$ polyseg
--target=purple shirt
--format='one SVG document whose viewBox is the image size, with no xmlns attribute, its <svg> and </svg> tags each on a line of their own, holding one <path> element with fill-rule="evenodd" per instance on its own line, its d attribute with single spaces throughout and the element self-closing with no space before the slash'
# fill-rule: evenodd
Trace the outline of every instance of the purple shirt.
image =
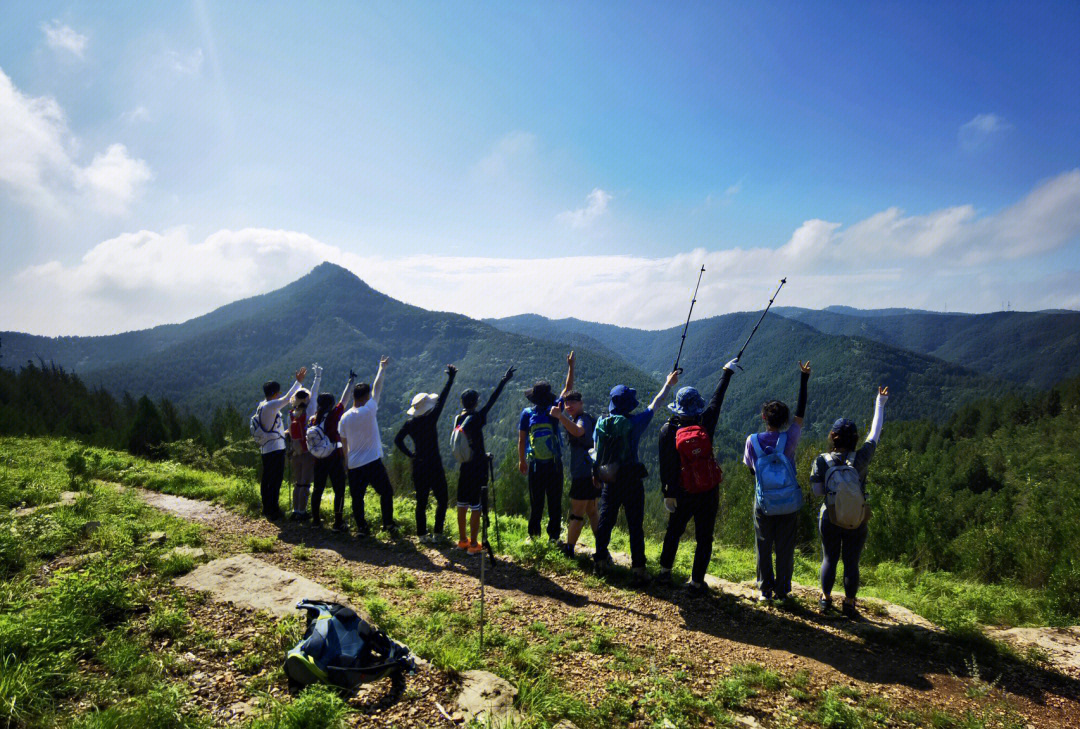
<svg viewBox="0 0 1080 729">
<path fill-rule="evenodd" d="M 794 462 L 796 448 L 801 435 L 801 424 L 793 423 L 787 431 L 787 440 L 785 448 L 785 455 Z M 775 448 L 781 433 L 767 431 L 758 434 L 759 443 L 764 448 Z M 753 472 L 755 463 L 757 459 L 751 440 L 751 436 L 747 436 L 744 451 L 744 463 Z"/>
</svg>

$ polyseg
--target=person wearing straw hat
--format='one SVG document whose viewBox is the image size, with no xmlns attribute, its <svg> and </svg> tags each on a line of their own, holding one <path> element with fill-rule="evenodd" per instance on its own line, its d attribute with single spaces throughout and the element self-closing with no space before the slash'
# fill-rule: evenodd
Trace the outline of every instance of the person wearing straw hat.
<svg viewBox="0 0 1080 729">
<path fill-rule="evenodd" d="M 676 395 L 675 402 L 667 406 L 674 415 L 661 428 L 659 436 L 659 465 L 661 485 L 666 507 L 670 513 L 661 555 L 658 582 L 670 585 L 671 574 L 680 540 L 690 519 L 694 519 L 696 546 L 691 578 L 685 587 L 693 593 L 704 594 L 707 590 L 704 580 L 712 552 L 713 534 L 719 506 L 719 484 L 723 477 L 714 457 L 713 438 L 727 388 L 738 364 L 736 357 L 724 366 L 720 380 L 707 405 L 697 389 L 689 386 L 681 388 Z"/>
<path fill-rule="evenodd" d="M 410 417 L 400 429 L 395 437 L 394 443 L 399 450 L 412 460 L 412 477 L 416 495 L 416 522 L 417 534 L 421 542 L 432 544 L 443 537 L 443 530 L 448 501 L 447 483 L 439 449 L 437 424 L 456 375 L 457 370 L 454 365 L 446 365 L 447 381 L 439 394 L 419 393 L 412 398 L 411 405 L 407 413 Z M 427 508 L 429 496 L 433 492 L 436 502 L 436 509 L 433 533 L 429 533 L 427 527 Z M 412 437 L 413 451 L 407 446 L 406 439 Z"/>
</svg>

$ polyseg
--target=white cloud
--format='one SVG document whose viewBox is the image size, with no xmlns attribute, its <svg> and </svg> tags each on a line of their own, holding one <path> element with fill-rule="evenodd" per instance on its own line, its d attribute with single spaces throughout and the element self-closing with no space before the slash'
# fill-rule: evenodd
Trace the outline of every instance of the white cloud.
<svg viewBox="0 0 1080 729">
<path fill-rule="evenodd" d="M 49 47 L 58 52 L 68 53 L 82 60 L 88 43 L 88 37 L 77 32 L 69 26 L 61 24 L 57 19 L 49 23 L 43 23 L 41 27 Z"/>
<path fill-rule="evenodd" d="M 203 64 L 204 56 L 202 48 L 198 47 L 187 53 L 183 53 L 176 51 L 168 51 L 166 55 L 167 63 L 170 68 L 177 73 L 183 75 L 197 75 L 201 70 Z"/>
<path fill-rule="evenodd" d="M 140 105 L 135 108 L 122 113 L 120 119 L 126 124 L 131 124 L 148 121 L 152 118 L 146 106 Z"/>
<path fill-rule="evenodd" d="M 604 215 L 607 211 L 608 204 L 612 198 L 611 194 L 599 188 L 594 188 L 586 198 L 586 206 L 578 209 L 565 211 L 556 216 L 557 221 L 574 229 L 585 229 L 591 227 L 597 219 Z"/>
<path fill-rule="evenodd" d="M 0 327 L 50 334 L 98 334 L 185 320 L 234 300 L 281 287 L 322 261 L 339 263 L 388 295 L 428 309 L 457 311 L 477 318 L 532 312 L 554 317 L 570 316 L 637 327 L 658 328 L 679 324 L 699 266 L 707 266 L 695 313 L 703 317 L 732 311 L 760 309 L 782 275 L 790 279 L 778 304 L 814 307 L 841 304 L 871 308 L 894 306 L 975 311 L 996 309 L 1004 299 L 1024 309 L 1080 307 L 1080 273 L 1058 265 L 1032 271 L 1014 262 L 1049 252 L 1080 255 L 1080 170 L 1072 170 L 1040 184 L 1019 202 L 995 214 L 980 216 L 966 205 L 910 217 L 894 207 L 848 226 L 822 220 L 806 220 L 781 248 L 695 250 L 664 257 L 596 256 L 526 259 L 421 255 L 399 258 L 352 253 L 297 232 L 260 229 L 222 230 L 196 243 L 184 229 L 126 234 L 97 245 L 73 266 L 52 262 L 23 270 L 0 289 Z"/>
<path fill-rule="evenodd" d="M 68 127 L 64 112 L 52 97 L 28 97 L 19 91 L 8 76 L 0 68 L 0 190 L 4 190 L 16 201 L 51 214 L 63 214 L 78 206 L 86 206 L 109 215 L 123 215 L 152 175 L 146 162 L 131 157 L 123 144 L 113 144 L 103 153 L 96 154 L 89 165 L 83 166 L 76 161 L 77 140 Z"/>
<path fill-rule="evenodd" d="M 1011 124 L 999 116 L 993 113 L 982 113 L 977 115 L 960 127 L 958 135 L 961 147 L 967 151 L 974 151 L 984 146 L 998 136 L 1012 128 Z"/>
</svg>

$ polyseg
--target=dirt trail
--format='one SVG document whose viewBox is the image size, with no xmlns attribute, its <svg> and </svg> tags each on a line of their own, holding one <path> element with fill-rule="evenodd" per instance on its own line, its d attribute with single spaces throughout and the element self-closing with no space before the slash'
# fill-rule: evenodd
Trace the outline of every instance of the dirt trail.
<svg viewBox="0 0 1080 729">
<path fill-rule="evenodd" d="M 825 617 L 801 607 L 788 610 L 760 606 L 745 598 L 742 587 L 727 582 L 726 592 L 702 599 L 674 590 L 629 591 L 601 585 L 590 587 L 580 574 L 547 575 L 503 559 L 489 575 L 489 605 L 506 599 L 508 609 L 488 611 L 491 622 L 512 633 L 538 621 L 554 634 L 567 630 L 567 616 L 581 613 L 585 625 L 613 629 L 616 641 L 659 673 L 672 676 L 689 667 L 689 686 L 702 693 L 727 675 L 732 664 L 754 662 L 788 676 L 804 670 L 810 676 L 808 691 L 816 692 L 840 685 L 885 698 L 895 705 L 923 712 L 932 706 L 955 714 L 979 709 L 991 700 L 1005 701 L 1024 717 L 1029 726 L 1051 728 L 1080 726 L 1080 671 L 1037 667 L 1017 661 L 1005 664 L 982 678 L 995 683 L 988 697 L 968 697 L 972 681 L 965 659 L 922 620 L 902 608 L 868 611 L 861 622 Z M 390 590 L 383 596 L 404 613 L 433 589 L 469 596 L 478 594 L 479 560 L 452 548 L 425 549 L 406 537 L 390 543 L 355 538 L 291 523 L 277 525 L 186 499 L 142 492 L 149 504 L 207 526 L 207 546 L 224 557 L 243 550 L 244 537 L 277 537 L 273 550 L 258 557 L 334 589 L 343 568 L 363 579 L 389 579 L 402 568 L 411 572 L 420 589 L 405 597 Z M 449 679 L 430 669 L 412 684 L 406 699 L 358 697 L 365 709 L 364 726 L 451 726 L 434 705 L 446 706 L 454 687 Z M 628 678 L 608 656 L 579 651 L 571 654 L 554 654 L 548 667 L 565 686 L 585 697 L 593 696 L 611 680 Z M 773 706 L 751 698 L 744 709 L 768 727 L 777 708 L 797 703 L 791 696 L 772 696 Z M 295 544 L 315 549 L 306 560 L 293 555 Z M 213 692 L 203 693 L 205 702 L 215 703 Z M 228 715 L 227 706 L 217 706 L 219 717 Z M 221 700 L 234 702 L 235 693 Z"/>
</svg>

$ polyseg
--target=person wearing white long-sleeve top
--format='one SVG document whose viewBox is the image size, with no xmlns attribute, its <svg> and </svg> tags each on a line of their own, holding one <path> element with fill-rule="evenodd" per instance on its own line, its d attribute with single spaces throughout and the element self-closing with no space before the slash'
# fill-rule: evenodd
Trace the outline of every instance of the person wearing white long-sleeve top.
<svg viewBox="0 0 1080 729">
<path fill-rule="evenodd" d="M 371 384 L 361 382 L 354 387 L 353 407 L 344 413 L 338 425 L 338 429 L 348 470 L 348 482 L 358 536 L 367 536 L 370 532 L 364 513 L 364 498 L 367 486 L 371 485 L 379 496 L 383 528 L 392 535 L 397 533 L 393 518 L 393 495 L 391 482 L 382 460 L 383 450 L 377 419 L 378 408 L 389 358 L 384 356 L 380 360 L 376 376 Z"/>
<path fill-rule="evenodd" d="M 289 518 L 295 521 L 305 521 L 310 518 L 308 511 L 308 498 L 314 473 L 314 458 L 308 449 L 306 439 L 307 423 L 315 411 L 315 403 L 319 393 L 322 369 L 318 364 L 313 364 L 311 370 L 314 375 L 311 392 L 303 388 L 299 389 L 292 397 L 289 428 L 290 442 L 290 470 L 293 481 L 292 507 L 293 511 Z"/>
<path fill-rule="evenodd" d="M 295 373 L 295 380 L 285 395 L 281 395 L 281 385 L 275 381 L 268 381 L 263 386 L 264 398 L 258 405 L 253 418 L 252 431 L 260 447 L 262 466 L 260 493 L 263 515 L 272 520 L 279 519 L 283 516 L 279 504 L 280 487 L 283 479 L 286 450 L 286 436 L 281 416 L 281 410 L 300 389 L 306 374 L 306 367 L 302 367 Z"/>
<path fill-rule="evenodd" d="M 829 436 L 831 451 L 820 455 L 813 462 L 809 481 L 816 495 L 825 499 L 819 517 L 819 530 L 822 542 L 823 556 L 820 574 L 821 588 L 820 607 L 824 613 L 832 609 L 831 591 L 835 581 L 838 561 L 844 565 L 843 585 L 846 595 L 841 609 L 847 617 L 857 618 L 856 599 L 859 583 L 859 562 L 868 534 L 869 508 L 866 502 L 866 481 L 868 468 L 880 439 L 884 418 L 885 403 L 888 399 L 888 387 L 879 387 L 871 427 L 864 444 L 856 450 L 859 435 L 856 424 L 844 417 L 833 423 Z M 855 493 L 856 476 L 862 496 L 862 521 L 855 528 L 846 528 L 840 519 L 833 520 L 840 507 L 835 505 L 832 517 L 828 506 L 830 498 L 839 503 L 836 494 L 843 478 L 837 469 L 846 469 L 851 486 L 849 493 Z M 860 504 L 856 496 L 855 507 Z"/>
</svg>

